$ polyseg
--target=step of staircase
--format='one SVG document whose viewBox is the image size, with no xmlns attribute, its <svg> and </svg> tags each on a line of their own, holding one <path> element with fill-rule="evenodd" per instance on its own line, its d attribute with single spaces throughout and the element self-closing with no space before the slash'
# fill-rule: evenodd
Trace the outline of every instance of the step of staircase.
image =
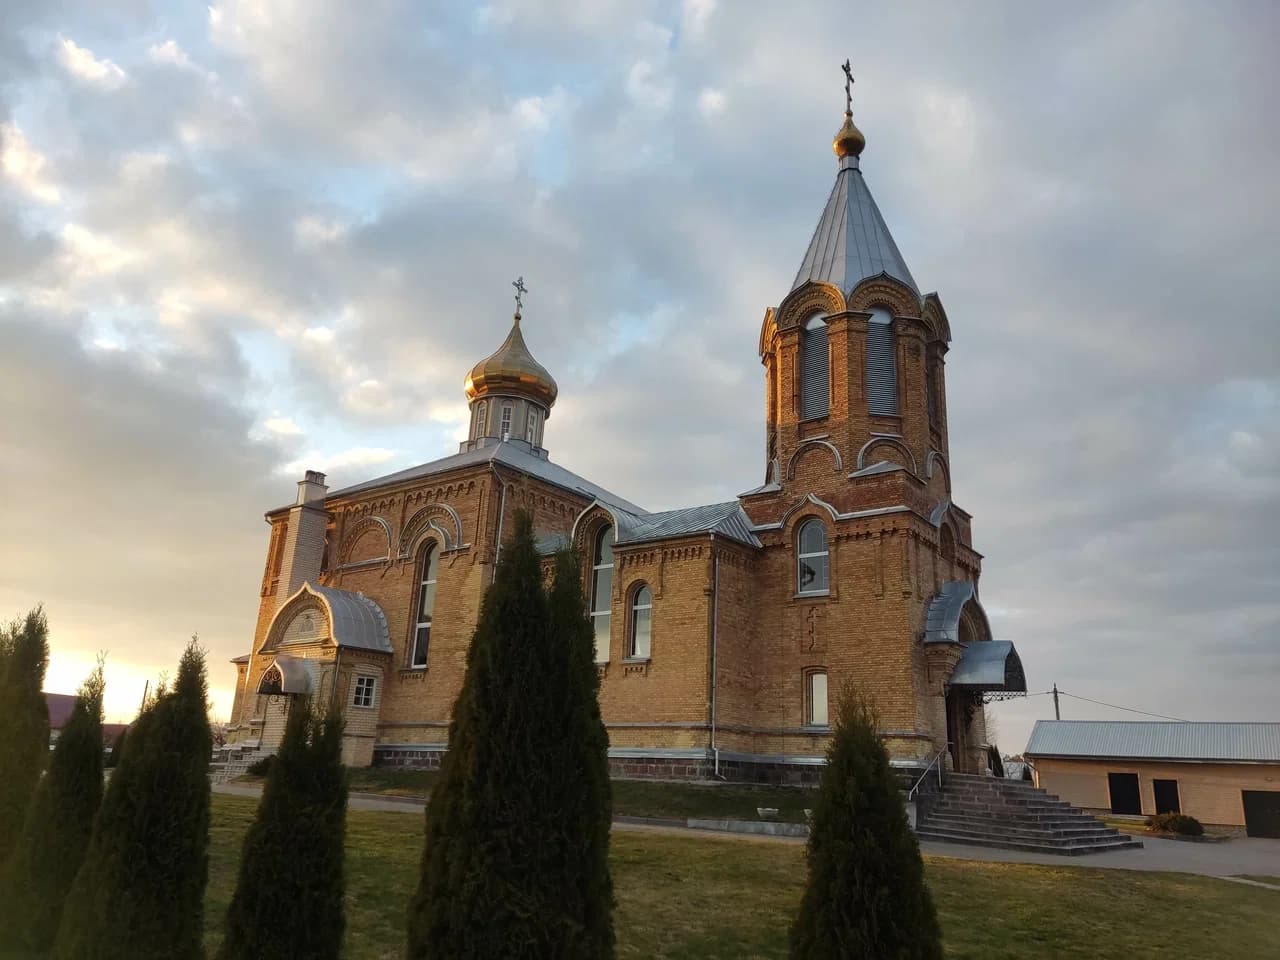
<svg viewBox="0 0 1280 960">
<path fill-rule="evenodd" d="M 1139 847 L 1143 842 L 1109 827 L 1057 797 L 1029 783 L 996 778 L 949 774 L 939 791 L 934 794 L 917 830 L 919 839 L 1070 856 Z"/>
</svg>

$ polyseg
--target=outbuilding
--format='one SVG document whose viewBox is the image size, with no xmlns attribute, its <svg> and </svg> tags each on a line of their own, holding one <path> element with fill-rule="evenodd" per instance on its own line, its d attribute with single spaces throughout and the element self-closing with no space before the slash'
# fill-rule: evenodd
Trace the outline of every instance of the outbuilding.
<svg viewBox="0 0 1280 960">
<path fill-rule="evenodd" d="M 1280 838 L 1280 723 L 1208 722 L 1041 721 L 1034 726 L 1025 754 L 1034 767 L 1036 785 L 1074 805 L 1096 813 L 1137 816 L 1180 811 L 1206 824 L 1241 831 L 1250 836 Z"/>
</svg>

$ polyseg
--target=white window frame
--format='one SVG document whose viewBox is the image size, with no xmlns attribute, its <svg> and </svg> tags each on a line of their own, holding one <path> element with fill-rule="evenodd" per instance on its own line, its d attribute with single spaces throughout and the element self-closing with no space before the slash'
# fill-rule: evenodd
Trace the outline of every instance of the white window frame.
<svg viewBox="0 0 1280 960">
<path fill-rule="evenodd" d="M 409 651 L 409 669 L 424 670 L 428 667 L 435 594 L 432 595 L 432 610 L 427 611 L 425 621 L 423 617 L 423 603 L 422 599 L 423 589 L 429 586 L 438 588 L 438 568 L 435 577 L 431 577 L 433 561 L 438 561 L 438 546 L 430 542 L 425 548 L 418 588 L 414 628 Z M 424 627 L 427 631 L 427 640 L 425 654 L 421 663 L 417 663 L 418 641 L 420 632 Z"/>
<path fill-rule="evenodd" d="M 528 408 L 526 426 L 526 441 L 532 446 L 538 446 L 538 432 L 540 413 L 537 407 L 530 405 Z"/>
<path fill-rule="evenodd" d="M 612 544 L 610 551 L 610 563 L 595 563 L 596 558 L 602 553 L 601 544 L 604 537 L 613 529 L 608 524 L 598 530 L 595 537 L 592 555 L 593 561 L 589 602 L 589 615 L 593 630 L 593 643 L 598 637 L 597 618 L 607 618 L 609 629 L 605 638 L 605 646 L 602 651 L 597 643 L 594 656 L 597 664 L 608 663 L 610 653 L 608 646 L 612 623 L 612 580 L 615 569 Z M 603 598 L 603 609 L 596 609 L 600 600 L 597 587 L 598 573 L 606 569 L 610 570 L 610 587 L 607 596 Z"/>
<path fill-rule="evenodd" d="M 796 596 L 824 596 L 830 593 L 831 570 L 830 559 L 830 544 L 825 525 L 818 518 L 811 518 L 802 522 L 797 529 L 795 539 L 797 554 L 796 577 Z M 801 579 L 805 559 L 820 557 L 826 558 L 826 586 L 820 589 L 806 589 L 802 586 Z M 823 551 L 803 553 L 800 547 L 803 531 L 811 524 L 815 524 L 823 531 Z"/>
<path fill-rule="evenodd" d="M 651 659 L 652 638 L 653 595 L 651 587 L 646 583 L 641 583 L 632 590 L 629 617 L 628 658 L 636 660 L 647 660 Z M 648 611 L 648 634 L 645 639 L 646 643 L 646 648 L 643 653 L 638 650 L 637 637 L 638 614 L 642 611 Z M 647 602 L 641 604 L 640 599 L 642 594 L 647 595 Z"/>
<path fill-rule="evenodd" d="M 369 675 L 360 675 L 355 678 L 353 686 L 352 703 L 353 708 L 371 709 L 376 706 L 377 686 L 377 678 Z"/>
<path fill-rule="evenodd" d="M 816 728 L 829 728 L 830 724 L 829 684 L 828 671 L 823 668 L 815 668 L 805 671 L 804 678 L 804 726 Z M 819 700 L 815 688 L 815 682 L 818 677 L 822 678 L 822 694 L 821 698 L 822 720 L 818 718 L 815 708 Z"/>
<path fill-rule="evenodd" d="M 508 439 L 510 435 L 513 418 L 513 405 L 508 402 L 502 405 L 499 436 L 503 439 Z"/>
</svg>

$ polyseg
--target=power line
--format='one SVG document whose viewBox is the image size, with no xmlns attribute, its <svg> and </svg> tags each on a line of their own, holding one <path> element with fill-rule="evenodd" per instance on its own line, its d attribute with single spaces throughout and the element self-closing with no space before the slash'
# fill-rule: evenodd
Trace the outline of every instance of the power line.
<svg viewBox="0 0 1280 960">
<path fill-rule="evenodd" d="M 1103 706 L 1110 708 L 1158 718 L 1180 722 L 1191 722 L 1182 718 L 1178 718 L 1137 709 L 1116 705 L 1069 693 L 1063 690 L 1059 689 L 1061 695 Z"/>
</svg>

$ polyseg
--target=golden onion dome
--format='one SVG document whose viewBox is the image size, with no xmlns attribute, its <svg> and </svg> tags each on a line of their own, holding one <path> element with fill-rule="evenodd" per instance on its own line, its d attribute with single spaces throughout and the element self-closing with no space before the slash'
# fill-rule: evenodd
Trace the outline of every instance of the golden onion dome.
<svg viewBox="0 0 1280 960">
<path fill-rule="evenodd" d="M 468 400 L 473 400 L 491 393 L 513 393 L 531 398 L 549 410 L 557 398 L 558 388 L 549 372 L 532 357 L 524 341 L 520 327 L 521 316 L 517 311 L 510 333 L 498 350 L 475 365 L 466 377 L 464 387 Z"/>
<path fill-rule="evenodd" d="M 851 110 L 846 109 L 844 123 L 833 139 L 833 150 L 837 157 L 842 159 L 847 156 L 859 157 L 865 146 L 865 137 L 853 122 Z"/>
</svg>

